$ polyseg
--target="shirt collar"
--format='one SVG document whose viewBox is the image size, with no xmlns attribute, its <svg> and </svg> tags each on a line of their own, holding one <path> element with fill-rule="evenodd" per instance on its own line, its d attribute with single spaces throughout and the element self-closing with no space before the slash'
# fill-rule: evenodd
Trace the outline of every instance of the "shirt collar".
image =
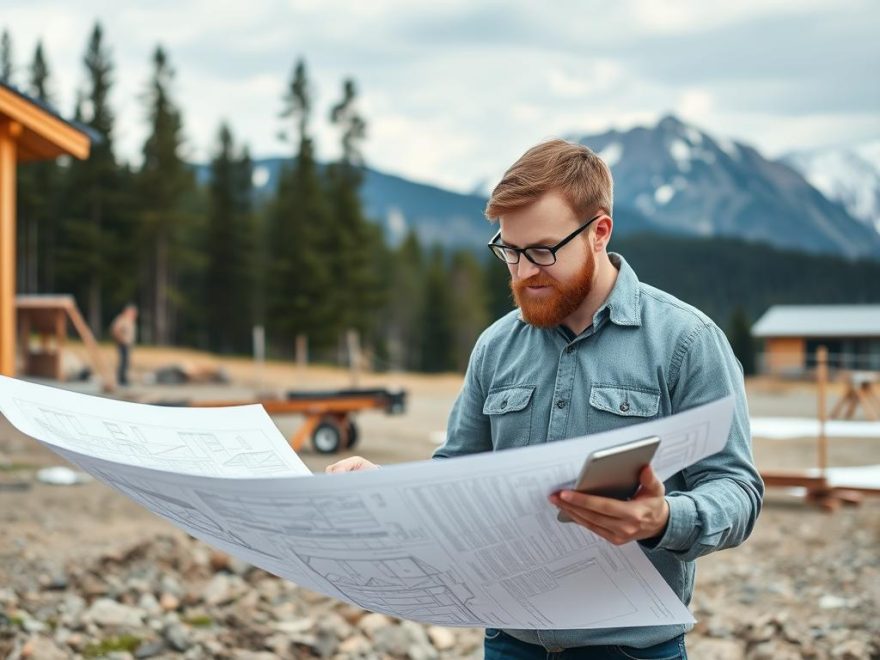
<svg viewBox="0 0 880 660">
<path fill-rule="evenodd" d="M 593 318 L 595 328 L 600 315 L 606 309 L 610 310 L 610 318 L 613 323 L 622 326 L 641 326 L 640 283 L 634 271 L 620 254 L 611 252 L 608 256 L 611 262 L 619 271 L 614 287 L 605 302 L 597 311 Z"/>
<path fill-rule="evenodd" d="M 634 271 L 620 254 L 611 252 L 608 255 L 613 266 L 619 270 L 615 284 L 606 300 L 594 314 L 592 327 L 598 328 L 603 315 L 608 314 L 612 322 L 621 326 L 641 326 L 640 305 L 640 283 Z M 517 318 L 525 324 L 521 311 L 517 310 Z"/>
</svg>

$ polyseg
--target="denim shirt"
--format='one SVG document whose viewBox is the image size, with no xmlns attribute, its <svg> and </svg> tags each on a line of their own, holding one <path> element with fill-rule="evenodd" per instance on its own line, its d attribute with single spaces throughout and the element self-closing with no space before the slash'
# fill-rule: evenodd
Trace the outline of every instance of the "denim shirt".
<svg viewBox="0 0 880 660">
<path fill-rule="evenodd" d="M 593 325 L 576 337 L 565 328 L 537 328 L 526 323 L 517 309 L 498 320 L 480 336 L 471 355 L 465 381 L 449 417 L 446 442 L 433 454 L 436 459 L 549 442 L 619 428 L 671 415 L 734 393 L 737 404 L 726 448 L 676 474 L 664 483 L 670 516 L 662 537 L 639 543 L 648 558 L 684 603 L 689 604 L 693 590 L 696 558 L 714 551 L 737 546 L 749 536 L 760 511 L 764 487 L 753 461 L 743 373 L 723 332 L 703 313 L 664 292 L 642 283 L 620 254 L 608 254 L 619 273 L 611 293 L 593 317 Z M 643 647 L 659 643 L 689 630 L 687 625 L 594 629 L 548 630 L 504 630 L 516 639 L 550 648 L 613 644 Z"/>
</svg>

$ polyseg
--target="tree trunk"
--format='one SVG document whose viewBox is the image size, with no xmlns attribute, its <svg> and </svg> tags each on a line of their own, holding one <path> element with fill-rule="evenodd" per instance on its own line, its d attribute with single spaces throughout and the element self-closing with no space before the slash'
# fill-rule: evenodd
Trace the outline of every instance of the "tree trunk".
<svg viewBox="0 0 880 660">
<path fill-rule="evenodd" d="M 167 345 L 169 340 L 168 333 L 168 243 L 167 232 L 161 230 L 157 238 L 155 258 L 155 278 L 154 321 L 154 339 L 157 344 Z"/>
</svg>

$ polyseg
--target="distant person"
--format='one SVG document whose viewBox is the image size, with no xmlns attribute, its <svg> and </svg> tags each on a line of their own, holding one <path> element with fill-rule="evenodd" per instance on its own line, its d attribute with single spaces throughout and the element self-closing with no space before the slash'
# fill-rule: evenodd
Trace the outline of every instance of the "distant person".
<svg viewBox="0 0 880 660">
<path fill-rule="evenodd" d="M 111 326 L 111 334 L 118 348 L 118 370 L 117 379 L 120 386 L 129 386 L 128 372 L 131 349 L 136 340 L 136 322 L 138 314 L 138 307 L 130 302 L 115 318 Z"/>
<path fill-rule="evenodd" d="M 606 164 L 586 147 L 556 139 L 530 148 L 506 173 L 492 193 L 485 215 L 501 225 L 488 247 L 507 266 L 517 308 L 493 324 L 477 339 L 460 393 L 450 414 L 445 444 L 434 452 L 436 459 L 549 442 L 618 428 L 674 414 L 733 394 L 736 408 L 726 448 L 688 467 L 662 483 L 649 465 L 641 471 L 641 489 L 631 500 L 622 501 L 565 490 L 549 495 L 548 502 L 591 532 L 618 546 L 636 540 L 650 561 L 685 604 L 691 602 L 696 558 L 742 543 L 751 533 L 762 505 L 764 486 L 753 462 L 743 373 L 722 330 L 706 315 L 669 294 L 641 282 L 621 255 L 606 251 L 612 234 L 612 176 Z M 685 658 L 684 625 L 556 630 L 486 630 L 485 659 Z M 362 457 L 351 457 L 326 468 L 329 473 L 375 468 Z"/>
</svg>

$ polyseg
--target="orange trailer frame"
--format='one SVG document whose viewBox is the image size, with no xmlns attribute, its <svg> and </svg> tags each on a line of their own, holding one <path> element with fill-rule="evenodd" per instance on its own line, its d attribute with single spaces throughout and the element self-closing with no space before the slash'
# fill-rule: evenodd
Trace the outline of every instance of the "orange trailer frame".
<svg viewBox="0 0 880 660">
<path fill-rule="evenodd" d="M 314 447 L 320 453 L 335 453 L 341 450 L 352 448 L 358 440 L 358 430 L 353 418 L 356 413 L 368 410 L 383 410 L 388 414 L 402 414 L 405 410 L 406 392 L 381 389 L 362 389 L 356 390 L 288 392 L 286 398 L 230 401 L 225 400 L 176 402 L 162 401 L 161 405 L 184 405 L 194 407 L 223 407 L 259 403 L 270 415 L 297 414 L 305 416 L 305 421 L 287 441 L 295 451 L 299 451 L 310 436 Z"/>
</svg>

